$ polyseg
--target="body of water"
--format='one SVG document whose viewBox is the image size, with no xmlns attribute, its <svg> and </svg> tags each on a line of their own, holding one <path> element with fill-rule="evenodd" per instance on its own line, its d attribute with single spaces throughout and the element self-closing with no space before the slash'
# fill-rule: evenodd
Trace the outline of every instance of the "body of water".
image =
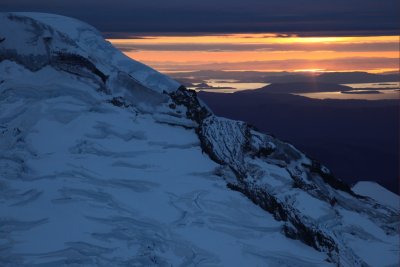
<svg viewBox="0 0 400 267">
<path fill-rule="evenodd" d="M 374 93 L 367 93 L 371 90 L 353 90 L 346 93 L 340 92 L 321 92 L 307 93 L 303 93 L 295 94 L 302 96 L 310 98 L 319 99 L 351 99 L 374 100 L 396 99 L 400 99 L 400 93 L 399 89 L 386 89 L 384 90 L 373 90 Z"/>
<path fill-rule="evenodd" d="M 218 93 L 232 93 L 245 90 L 252 90 L 261 88 L 265 86 L 269 85 L 269 83 L 265 83 L 245 82 L 241 82 L 237 80 L 225 79 L 226 80 L 216 79 L 210 79 L 205 81 L 206 84 L 210 86 L 210 88 L 199 88 L 193 87 L 188 89 L 193 89 L 197 91 L 202 91 Z M 195 86 L 198 84 L 194 84 Z"/>
<path fill-rule="evenodd" d="M 343 84 L 343 85 L 351 87 L 355 89 L 369 88 L 380 89 L 399 89 L 400 87 L 400 82 L 382 82 L 380 83 L 355 83 Z"/>
<path fill-rule="evenodd" d="M 334 92 L 321 92 L 305 93 L 295 94 L 307 97 L 317 99 L 351 99 L 374 100 L 396 99 L 400 99 L 400 82 L 383 82 L 379 83 L 356 83 L 342 84 L 354 88 L 354 90 L 350 91 L 342 92 L 338 91 Z"/>
<path fill-rule="evenodd" d="M 316 99 L 354 99 L 373 100 L 396 99 L 400 99 L 400 82 L 383 82 L 379 83 L 358 83 L 342 84 L 354 88 L 354 90 L 345 92 L 335 91 L 337 92 L 324 92 L 302 93 L 295 93 L 298 95 Z M 204 82 L 210 87 L 201 88 L 195 87 L 199 84 L 194 84 L 194 87 L 189 87 L 189 89 L 193 89 L 197 91 L 202 91 L 218 93 L 232 93 L 240 91 L 258 89 L 269 85 L 269 83 L 241 82 L 239 80 L 227 79 L 223 80 L 219 79 L 209 79 Z"/>
</svg>

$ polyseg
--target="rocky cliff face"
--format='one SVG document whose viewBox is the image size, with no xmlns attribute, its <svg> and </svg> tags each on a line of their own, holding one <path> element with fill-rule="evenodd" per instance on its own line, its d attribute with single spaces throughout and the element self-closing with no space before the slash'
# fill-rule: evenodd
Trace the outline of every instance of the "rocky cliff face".
<svg viewBox="0 0 400 267">
<path fill-rule="evenodd" d="M 260 133 L 246 123 L 217 117 L 197 97 L 195 92 L 187 90 L 171 79 L 140 63 L 126 57 L 107 43 L 94 28 L 78 21 L 55 15 L 31 13 L 14 13 L 0 15 L 0 163 L 0 233 L 1 247 L 0 260 L 5 266 L 40 265 L 219 265 L 258 265 L 316 266 L 327 265 L 352 266 L 384 266 L 398 263 L 399 211 L 371 198 L 354 193 L 348 185 L 333 176 L 327 168 L 299 151 L 291 145 L 271 136 Z"/>
</svg>

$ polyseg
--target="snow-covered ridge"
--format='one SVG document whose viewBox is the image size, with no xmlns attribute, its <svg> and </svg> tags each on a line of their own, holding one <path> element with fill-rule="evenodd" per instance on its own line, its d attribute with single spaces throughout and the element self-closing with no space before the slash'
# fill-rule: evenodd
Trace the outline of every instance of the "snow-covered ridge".
<svg viewBox="0 0 400 267">
<path fill-rule="evenodd" d="M 34 71 L 57 61 L 64 64 L 81 62 L 82 67 L 84 66 L 88 67 L 90 71 L 97 70 L 97 76 L 100 72 L 106 87 L 113 87 L 112 83 L 122 72 L 138 82 L 142 85 L 158 92 L 176 90 L 180 85 L 168 77 L 159 73 L 153 69 L 139 62 L 132 60 L 113 47 L 109 42 L 105 41 L 100 33 L 90 25 L 74 19 L 57 15 L 41 13 L 2 13 L 0 17 L 0 38 L 1 42 L 2 58 L 18 61 Z"/>
<path fill-rule="evenodd" d="M 332 175 L 328 168 L 309 158 L 291 145 L 272 137 L 258 132 L 245 123 L 217 117 L 203 109 L 193 93 L 181 88 L 170 94 L 174 101 L 187 107 L 189 117 L 199 123 L 197 131 L 203 150 L 216 162 L 222 165 L 217 173 L 227 181 L 228 187 L 244 194 L 256 204 L 272 214 L 277 220 L 285 222 L 282 231 L 290 238 L 298 239 L 317 250 L 326 252 L 330 260 L 341 266 L 349 266 L 380 265 L 376 258 L 378 251 L 385 254 L 393 245 L 398 244 L 398 222 L 399 210 L 390 206 L 383 205 L 370 198 L 356 194 L 348 185 Z M 378 241 L 379 245 L 372 242 L 368 244 L 376 250 L 372 255 L 368 250 L 362 250 L 358 247 L 368 239 Z M 392 245 L 384 244 L 382 240 L 391 240 Z M 392 260 L 397 258 L 393 253 Z M 384 236 L 377 237 L 383 232 Z M 371 228 L 370 222 L 375 226 Z"/>
<path fill-rule="evenodd" d="M 362 181 L 364 182 L 359 182 L 357 183 L 352 187 L 353 191 L 360 195 L 369 197 L 375 200 L 379 203 L 389 206 L 397 210 L 400 210 L 400 196 L 399 196 L 395 194 L 378 184 L 374 182 L 366 181 Z"/>
<path fill-rule="evenodd" d="M 30 13 L 0 14 L 0 266 L 57 266 L 61 265 L 110 266 L 168 266 L 172 265 L 241 266 L 395 266 L 399 259 L 399 210 L 383 201 L 375 201 L 372 193 L 387 194 L 375 185 L 351 188 L 331 174 L 326 167 L 311 159 L 291 145 L 271 136 L 260 133 L 246 123 L 217 117 L 201 103 L 194 92 L 181 87 L 177 83 L 140 63 L 128 59 L 106 42 L 94 28 L 76 20 L 54 15 Z"/>
</svg>

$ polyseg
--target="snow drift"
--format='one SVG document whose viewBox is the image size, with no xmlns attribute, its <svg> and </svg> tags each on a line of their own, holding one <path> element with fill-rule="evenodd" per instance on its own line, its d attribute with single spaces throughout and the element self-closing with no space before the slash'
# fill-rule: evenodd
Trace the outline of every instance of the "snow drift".
<svg viewBox="0 0 400 267">
<path fill-rule="evenodd" d="M 34 13 L 2 13 L 0 17 L 0 260 L 1 266 L 56 266 L 60 265 L 111 266 L 189 265 L 252 266 L 395 266 L 399 259 L 399 209 L 386 202 L 395 196 L 382 197 L 385 201 L 374 199 L 375 194 L 388 194 L 374 183 L 354 191 L 345 183 L 333 176 L 329 169 L 308 157 L 291 145 L 257 131 L 245 123 L 217 117 L 191 92 L 171 79 L 144 65 L 128 58 L 110 45 L 94 27 L 73 19 L 55 15 Z"/>
</svg>

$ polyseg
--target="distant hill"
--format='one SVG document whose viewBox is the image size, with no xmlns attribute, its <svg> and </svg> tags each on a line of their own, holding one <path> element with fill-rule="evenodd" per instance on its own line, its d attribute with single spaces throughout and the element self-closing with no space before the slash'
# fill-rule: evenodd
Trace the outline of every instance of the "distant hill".
<svg viewBox="0 0 400 267">
<path fill-rule="evenodd" d="M 174 78 L 180 80 L 187 78 L 195 79 L 196 81 L 201 80 L 203 81 L 209 79 L 233 79 L 245 82 L 285 83 L 294 82 L 307 82 L 330 83 L 338 84 L 353 83 L 367 83 L 390 82 L 395 82 L 400 81 L 400 74 L 391 72 L 389 73 L 376 74 L 364 72 L 340 72 L 318 73 L 294 72 L 269 72 L 247 71 L 221 71 L 203 70 L 202 71 L 175 73 L 170 75 Z"/>
<path fill-rule="evenodd" d="M 318 76 L 317 79 L 318 82 L 331 83 L 368 83 L 383 82 L 387 82 L 391 81 L 392 82 L 399 81 L 400 77 L 398 73 L 396 74 L 374 74 L 363 72 L 336 72 L 334 73 L 324 73 Z"/>
<path fill-rule="evenodd" d="M 375 74 L 364 72 L 333 72 L 331 73 L 312 74 L 300 73 L 290 73 L 286 75 L 281 75 L 265 77 L 264 82 L 273 83 L 279 83 L 302 82 L 332 83 L 335 84 L 358 83 L 367 83 L 390 82 L 396 82 L 400 80 L 399 74 Z"/>
<path fill-rule="evenodd" d="M 343 91 L 349 91 L 353 89 L 352 87 L 342 85 L 329 83 L 307 82 L 296 82 L 298 83 L 292 82 L 294 83 L 277 83 L 268 85 L 260 89 L 259 90 L 271 93 L 299 93 L 318 92 L 322 92 Z"/>
</svg>

